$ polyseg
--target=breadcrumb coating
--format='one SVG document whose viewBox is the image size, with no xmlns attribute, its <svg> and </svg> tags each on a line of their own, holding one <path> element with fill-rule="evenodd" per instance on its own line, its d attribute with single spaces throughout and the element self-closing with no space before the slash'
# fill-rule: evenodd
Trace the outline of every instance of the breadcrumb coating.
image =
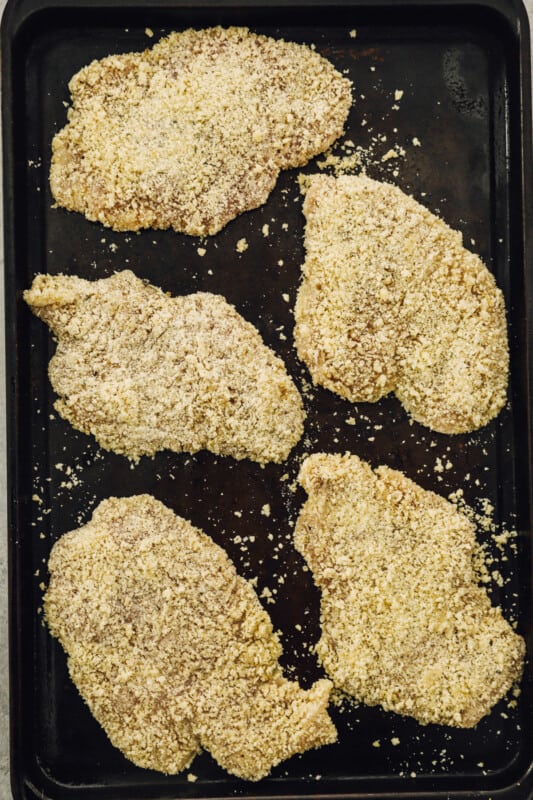
<svg viewBox="0 0 533 800">
<path fill-rule="evenodd" d="M 447 500 L 420 487 L 400 472 L 383 466 L 373 470 L 356 456 L 315 453 L 304 461 L 298 479 L 309 495 L 295 526 L 295 545 L 308 562 L 321 593 L 321 637 L 317 647 L 318 656 L 335 685 L 362 702 L 416 718 L 421 723 L 437 723 L 458 727 L 473 727 L 521 676 L 525 649 L 524 640 L 514 632 L 497 607 L 493 607 L 485 590 L 479 584 L 473 561 L 480 556 L 473 524 Z"/>
<path fill-rule="evenodd" d="M 58 205 L 84 214 L 89 219 L 121 231 L 148 228 L 171 229 L 193 235 L 215 234 L 233 218 L 264 203 L 274 187 L 280 170 L 305 164 L 311 158 L 327 149 L 341 134 L 351 105 L 351 85 L 327 60 L 308 47 L 251 33 L 246 27 L 214 28 L 173 33 L 145 52 L 114 55 L 94 61 L 71 78 L 69 86 L 73 98 L 66 126 L 53 138 L 50 183 L 52 193 Z"/>
<path fill-rule="evenodd" d="M 54 546 L 49 560 L 50 580 L 44 603 L 47 624 L 67 652 L 70 675 L 80 693 L 114 745 L 138 766 L 175 774 L 187 768 L 201 747 L 207 749 L 221 766 L 237 776 L 254 781 L 266 776 L 273 766 L 297 753 L 335 741 L 337 732 L 327 713 L 331 682 L 319 679 L 308 692 L 284 678 L 278 660 L 282 650 L 278 639 L 250 584 L 238 575 L 227 555 L 205 534 L 148 494 L 124 498 L 111 498 L 100 503 L 88 524 L 61 537 Z"/>
<path fill-rule="evenodd" d="M 220 296 L 204 292 L 172 298 L 127 270 L 94 282 L 67 275 L 38 275 L 23 297 L 36 315 L 50 326 L 57 339 L 57 349 L 49 365 L 50 382 L 59 396 L 54 408 L 78 430 L 94 435 L 101 446 L 135 460 L 163 449 L 193 453 L 203 449 L 240 459 L 247 458 L 260 462 L 282 462 L 303 434 L 304 413 L 301 398 L 281 360 L 264 344 L 257 330 Z"/>
<path fill-rule="evenodd" d="M 295 309 L 295 341 L 299 357 L 306 363 L 315 382 L 354 402 L 374 402 L 393 390 L 413 419 L 441 433 L 464 433 L 485 425 L 499 413 L 506 400 L 509 360 L 504 299 L 493 277 L 478 256 L 463 248 L 461 235 L 398 188 L 363 176 L 311 176 L 304 204 L 306 257 Z"/>
</svg>

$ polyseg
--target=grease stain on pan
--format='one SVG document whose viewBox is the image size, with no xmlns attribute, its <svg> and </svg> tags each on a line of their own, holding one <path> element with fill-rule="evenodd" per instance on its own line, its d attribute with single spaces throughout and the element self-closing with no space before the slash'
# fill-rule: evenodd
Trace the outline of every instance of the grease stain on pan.
<svg viewBox="0 0 533 800">
<path fill-rule="evenodd" d="M 480 119 L 486 119 L 488 111 L 487 102 L 481 90 L 482 85 L 486 86 L 487 63 L 483 53 L 477 46 L 471 44 L 460 47 L 450 47 L 444 52 L 442 60 L 443 77 L 453 103 L 459 112 L 465 115 Z"/>
</svg>

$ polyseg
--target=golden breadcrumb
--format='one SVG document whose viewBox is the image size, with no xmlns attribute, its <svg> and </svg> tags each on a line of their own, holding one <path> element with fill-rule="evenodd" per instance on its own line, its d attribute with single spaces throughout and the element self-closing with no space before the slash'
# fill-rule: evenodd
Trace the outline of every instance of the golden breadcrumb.
<svg viewBox="0 0 533 800">
<path fill-rule="evenodd" d="M 67 125 L 54 137 L 50 181 L 52 193 L 58 204 L 118 230 L 138 230 L 144 228 L 170 228 L 192 235 L 214 234 L 240 213 L 263 204 L 274 187 L 280 170 L 305 164 L 312 157 L 328 148 L 341 134 L 351 105 L 351 85 L 327 60 L 308 47 L 251 33 L 247 28 L 214 28 L 173 33 L 142 53 L 127 53 L 96 60 L 76 74 L 69 83 L 72 99 Z"/>
<path fill-rule="evenodd" d="M 524 641 L 513 630 L 479 584 L 473 561 L 480 560 L 474 525 L 447 500 L 420 487 L 400 472 L 383 466 L 374 471 L 355 455 L 313 454 L 303 463 L 299 479 L 309 496 L 300 513 L 295 530 L 295 545 L 306 559 L 321 590 L 321 638 L 317 646 L 318 656 L 335 685 L 362 702 L 416 718 L 422 723 L 437 723 L 460 727 L 473 727 L 520 677 L 525 653 Z"/>
<path fill-rule="evenodd" d="M 303 432 L 304 413 L 301 399 L 281 360 L 263 343 L 257 330 L 221 297 L 206 292 L 171 298 L 126 270 L 105 279 L 88 281 L 75 276 L 39 274 L 23 296 L 35 314 L 48 324 L 59 341 L 49 367 L 50 382 L 59 396 L 54 408 L 77 429 L 95 436 L 101 446 L 136 460 L 143 454 L 152 455 L 162 449 L 193 452 L 206 448 L 217 454 L 266 462 L 284 460 Z"/>
<path fill-rule="evenodd" d="M 361 176 L 311 176 L 303 208 L 307 219 L 305 239 L 306 258 L 295 310 L 295 341 L 299 356 L 308 366 L 314 381 L 354 402 L 375 401 L 393 390 L 414 419 L 441 433 L 460 433 L 480 428 L 498 414 L 506 400 L 509 361 L 504 301 L 492 275 L 478 257 L 463 247 L 461 235 L 396 187 Z"/>
<path fill-rule="evenodd" d="M 226 554 L 207 535 L 147 494 L 128 498 L 111 498 L 99 504 L 88 524 L 65 535 L 54 545 L 49 561 L 50 581 L 45 597 L 45 616 L 51 631 L 67 652 L 70 675 L 83 698 L 114 744 L 136 765 L 174 774 L 187 768 L 201 747 L 206 748 L 222 767 L 244 779 L 259 780 L 277 763 L 295 754 L 336 740 L 336 732 L 327 712 L 331 682 L 319 679 L 308 692 L 284 678 L 278 661 L 281 645 L 250 584 L 238 575 Z"/>
</svg>

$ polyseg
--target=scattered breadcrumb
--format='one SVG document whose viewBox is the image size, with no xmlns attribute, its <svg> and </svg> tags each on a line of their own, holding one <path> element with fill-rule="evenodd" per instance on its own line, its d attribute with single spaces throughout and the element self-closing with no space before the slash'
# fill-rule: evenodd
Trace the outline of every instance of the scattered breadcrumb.
<svg viewBox="0 0 533 800">
<path fill-rule="evenodd" d="M 363 164 L 361 151 L 359 149 L 349 155 L 343 156 L 335 155 L 329 151 L 324 158 L 317 161 L 317 165 L 321 170 L 329 168 L 333 169 L 334 174 L 338 175 L 343 174 L 349 174 L 355 172 L 359 172 Z M 303 177 L 308 178 L 311 176 L 304 176 Z"/>
<path fill-rule="evenodd" d="M 398 158 L 399 154 L 395 149 L 391 148 L 381 157 L 381 161 L 384 162 L 394 158 Z"/>
<path fill-rule="evenodd" d="M 238 253 L 242 253 L 246 251 L 247 250 L 249 246 L 247 241 L 246 238 L 242 238 L 240 239 L 239 239 L 236 245 L 236 250 Z"/>
</svg>

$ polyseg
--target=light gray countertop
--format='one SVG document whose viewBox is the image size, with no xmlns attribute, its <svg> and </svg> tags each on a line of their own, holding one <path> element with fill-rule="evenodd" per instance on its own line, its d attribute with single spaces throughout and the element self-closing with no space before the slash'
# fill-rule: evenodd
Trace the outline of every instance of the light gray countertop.
<svg viewBox="0 0 533 800">
<path fill-rule="evenodd" d="M 0 437 L 0 516 L 1 520 L 0 547 L 0 800 L 10 800 L 11 796 L 8 761 L 8 651 L 7 618 L 7 530 L 6 510 L 7 506 L 5 434 L 5 393 L 3 387 L 0 392 L 0 414 L 1 418 Z M 0 268 L 2 275 L 0 286 L 0 386 L 4 387 L 5 383 L 4 347 L 3 252 L 0 250 Z M 533 0 L 524 0 L 531 22 L 533 18 Z M 6 4 L 6 0 L 0 0 L 0 15 Z M 3 222 L 3 216 L 0 215 L 0 230 Z"/>
</svg>

